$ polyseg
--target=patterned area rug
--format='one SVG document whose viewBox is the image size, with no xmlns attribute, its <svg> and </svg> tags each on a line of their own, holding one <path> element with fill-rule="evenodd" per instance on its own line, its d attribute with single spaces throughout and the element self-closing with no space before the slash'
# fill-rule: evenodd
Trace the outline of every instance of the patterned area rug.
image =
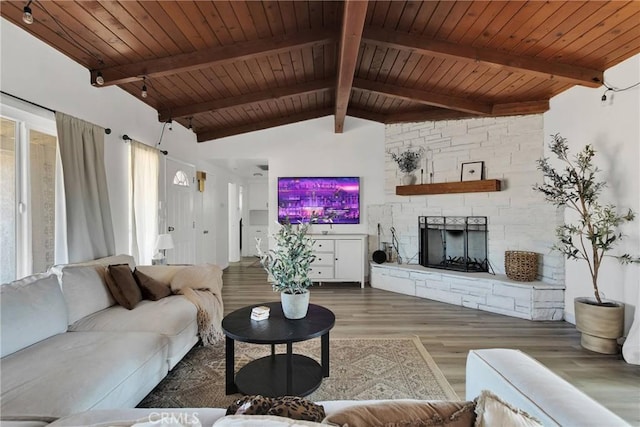
<svg viewBox="0 0 640 427">
<path fill-rule="evenodd" d="M 330 377 L 324 379 L 322 385 L 307 398 L 313 401 L 348 399 L 362 400 L 371 399 L 427 399 L 458 400 L 458 396 L 417 337 L 400 339 L 330 339 Z M 241 394 L 225 396 L 224 353 L 224 344 L 210 348 L 199 346 L 193 349 L 141 403 L 138 407 L 226 407 Z M 247 362 L 270 354 L 270 346 L 236 342 L 236 371 Z M 320 338 L 294 344 L 294 352 L 320 360 Z M 285 352 L 285 345 L 276 347 L 278 352 Z"/>
</svg>

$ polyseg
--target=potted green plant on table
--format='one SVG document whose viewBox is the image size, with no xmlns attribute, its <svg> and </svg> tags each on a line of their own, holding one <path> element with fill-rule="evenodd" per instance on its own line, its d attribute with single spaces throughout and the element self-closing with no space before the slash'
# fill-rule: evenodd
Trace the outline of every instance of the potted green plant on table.
<svg viewBox="0 0 640 427">
<path fill-rule="evenodd" d="M 557 169 L 550 164 L 548 157 L 538 160 L 538 169 L 542 171 L 546 182 L 534 185 L 534 190 L 543 194 L 546 200 L 559 207 L 566 207 L 578 214 L 578 219 L 572 223 L 566 223 L 558 227 L 556 231 L 558 241 L 552 248 L 565 255 L 568 259 L 583 260 L 589 268 L 595 298 L 578 297 L 574 302 L 576 327 L 582 334 L 581 343 L 584 348 L 606 354 L 614 354 L 618 352 L 617 339 L 622 336 L 624 323 L 624 305 L 618 302 L 605 300 L 602 296 L 598 284 L 599 274 L 603 259 L 608 253 L 619 241 L 623 236 L 617 229 L 621 224 L 634 220 L 635 215 L 630 209 L 624 214 L 618 214 L 615 205 L 600 205 L 599 198 L 605 182 L 597 179 L 598 169 L 593 163 L 595 152 L 591 145 L 586 146 L 574 156 L 569 156 L 567 140 L 556 133 L 549 145 L 551 151 L 561 162 L 564 167 Z M 637 262 L 637 259 L 625 254 L 617 257 L 622 263 Z"/>
<path fill-rule="evenodd" d="M 261 265 L 268 273 L 274 292 L 280 292 L 282 306 L 285 317 L 292 319 L 300 319 L 306 317 L 310 295 L 308 288 L 312 285 L 309 274 L 311 264 L 315 259 L 312 247 L 315 241 L 307 236 L 310 225 L 309 223 L 293 225 L 287 220 L 274 236 L 275 247 L 267 252 L 261 251 L 259 241 L 257 247 Z"/>
<path fill-rule="evenodd" d="M 411 185 L 416 183 L 417 178 L 413 173 L 418 167 L 421 159 L 424 153 L 424 148 L 420 147 L 419 149 L 414 151 L 409 149 L 399 154 L 397 154 L 390 152 L 391 157 L 397 164 L 400 171 L 404 173 L 402 180 L 403 185 Z"/>
</svg>

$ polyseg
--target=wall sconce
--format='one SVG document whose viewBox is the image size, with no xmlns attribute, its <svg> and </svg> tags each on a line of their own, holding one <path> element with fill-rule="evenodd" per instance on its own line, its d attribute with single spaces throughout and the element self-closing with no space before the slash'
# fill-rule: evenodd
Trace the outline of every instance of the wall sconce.
<svg viewBox="0 0 640 427">
<path fill-rule="evenodd" d="M 202 171 L 197 171 L 196 174 L 196 178 L 198 181 L 198 191 L 200 192 L 204 192 L 205 186 L 204 186 L 206 179 L 206 172 Z"/>
<path fill-rule="evenodd" d="M 160 234 L 157 238 L 155 246 L 156 253 L 152 260 L 152 265 L 164 265 L 167 263 L 166 258 L 166 249 L 173 249 L 174 247 L 172 236 L 169 234 Z"/>
</svg>

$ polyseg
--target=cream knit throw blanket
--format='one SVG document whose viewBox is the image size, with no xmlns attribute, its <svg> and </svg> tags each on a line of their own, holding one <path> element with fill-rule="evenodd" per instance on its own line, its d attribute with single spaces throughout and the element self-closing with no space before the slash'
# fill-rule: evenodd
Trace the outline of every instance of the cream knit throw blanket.
<svg viewBox="0 0 640 427">
<path fill-rule="evenodd" d="M 171 281 L 171 288 L 174 293 L 183 295 L 196 306 L 199 335 L 204 345 L 210 345 L 215 343 L 223 337 L 221 325 L 223 314 L 222 287 L 222 269 L 215 265 L 207 264 L 186 267 L 177 272 Z"/>
</svg>

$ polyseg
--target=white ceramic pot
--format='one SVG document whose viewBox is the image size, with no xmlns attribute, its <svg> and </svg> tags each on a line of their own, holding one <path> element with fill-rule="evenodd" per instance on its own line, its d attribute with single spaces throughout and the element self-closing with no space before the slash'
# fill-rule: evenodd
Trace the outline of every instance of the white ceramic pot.
<svg viewBox="0 0 640 427">
<path fill-rule="evenodd" d="M 310 296 L 310 292 L 308 291 L 302 294 L 289 294 L 281 291 L 281 301 L 283 312 L 286 318 L 291 319 L 301 319 L 306 316 L 308 308 Z"/>
<path fill-rule="evenodd" d="M 416 183 L 417 179 L 416 175 L 413 173 L 407 173 L 403 175 L 402 180 L 402 184 L 405 185 L 413 185 Z"/>
</svg>

